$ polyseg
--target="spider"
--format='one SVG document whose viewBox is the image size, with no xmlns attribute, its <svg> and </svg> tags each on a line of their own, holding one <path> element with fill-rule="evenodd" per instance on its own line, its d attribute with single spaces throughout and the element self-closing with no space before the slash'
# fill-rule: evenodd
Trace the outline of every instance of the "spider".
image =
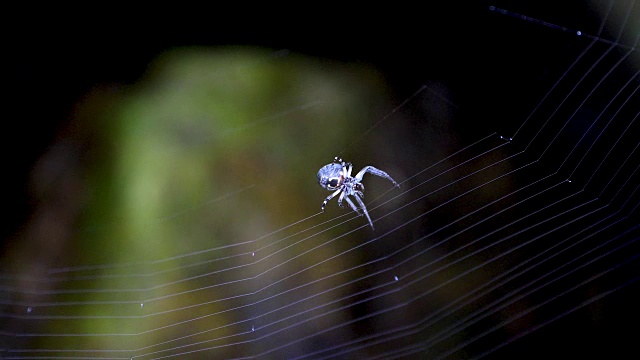
<svg viewBox="0 0 640 360">
<path fill-rule="evenodd" d="M 317 179 L 320 185 L 326 189 L 334 192 L 325 199 L 321 207 L 321 211 L 324 211 L 326 205 L 331 199 L 339 194 L 338 205 L 343 208 L 342 201 L 344 198 L 352 209 L 362 217 L 362 214 L 349 197 L 350 195 L 354 197 L 360 206 L 367 218 L 373 230 L 373 224 L 362 198 L 364 195 L 364 186 L 361 182 L 364 175 L 367 172 L 390 180 L 396 187 L 399 187 L 398 183 L 385 172 L 372 166 L 366 166 L 353 177 L 351 175 L 353 167 L 351 163 L 345 162 L 340 157 L 335 157 L 333 162 L 322 167 L 317 174 Z"/>
</svg>

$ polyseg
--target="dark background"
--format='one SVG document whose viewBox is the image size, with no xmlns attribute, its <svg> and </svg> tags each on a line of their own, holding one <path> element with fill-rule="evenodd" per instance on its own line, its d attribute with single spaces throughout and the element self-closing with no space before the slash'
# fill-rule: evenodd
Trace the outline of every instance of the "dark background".
<svg viewBox="0 0 640 360">
<path fill-rule="evenodd" d="M 258 8 L 252 9 L 252 15 L 246 15 L 233 8 L 214 9 L 177 9 L 174 13 L 156 17 L 149 14 L 121 9 L 108 9 L 103 12 L 92 12 L 77 16 L 67 15 L 49 16 L 44 9 L 39 15 L 25 9 L 16 12 L 21 26 L 6 36 L 4 63 L 5 112 L 7 116 L 3 152 L 8 184 L 3 194 L 5 214 L 10 217 L 3 228 L 3 236 L 11 233 L 29 214 L 27 190 L 24 185 L 33 163 L 54 140 L 57 132 L 73 114 L 75 105 L 94 87 L 134 83 L 143 76 L 150 62 L 165 51 L 176 47 L 245 45 L 281 49 L 341 62 L 357 62 L 374 65 L 382 71 L 399 99 L 405 98 L 423 84 L 426 79 L 457 79 L 465 81 L 466 64 L 484 61 L 479 55 L 492 43 L 491 35 L 505 25 L 491 22 L 495 15 L 488 12 L 486 4 L 468 1 L 444 4 L 428 4 L 423 8 L 380 7 L 376 8 L 353 8 L 321 6 L 310 12 L 287 8 L 271 9 L 267 16 Z"/>
<path fill-rule="evenodd" d="M 25 179 L 33 162 L 53 140 L 57 130 L 73 115 L 74 105 L 95 86 L 131 84 L 144 75 L 150 62 L 165 51 L 177 47 L 246 45 L 288 50 L 316 57 L 343 62 L 357 62 L 374 65 L 383 73 L 398 99 L 406 98 L 428 80 L 444 80 L 465 85 L 464 100 L 485 108 L 492 106 L 512 106 L 509 102 L 484 98 L 489 90 L 509 96 L 507 80 L 495 75 L 493 71 L 521 71 L 521 82 L 527 79 L 527 63 L 496 63 L 501 51 L 512 55 L 544 41 L 547 48 L 560 46 L 549 41 L 565 36 L 561 32 L 489 11 L 489 5 L 505 8 L 553 23 L 595 32 L 599 24 L 599 15 L 588 1 L 566 1 L 560 7 L 553 1 L 520 2 L 498 1 L 490 2 L 459 1 L 429 3 L 422 7 L 385 6 L 368 8 L 322 6 L 310 12 L 287 8 L 271 9 L 267 16 L 258 8 L 252 8 L 252 15 L 244 15 L 234 8 L 206 9 L 177 9 L 169 15 L 161 8 L 158 16 L 128 9 L 106 9 L 74 15 L 65 14 L 50 17 L 45 8 L 37 13 L 23 9 L 14 12 L 20 25 L 5 36 L 4 76 L 6 127 L 3 149 L 9 191 L 4 192 L 6 214 L 11 216 L 3 233 L 22 222 L 29 211 L 25 206 Z M 538 67 L 540 59 L 532 51 L 520 59 Z M 563 51 L 558 49 L 558 63 L 564 64 Z M 510 37 L 510 29 L 518 29 L 518 37 Z M 469 122 L 469 133 L 478 122 Z M 478 73 L 476 69 L 487 68 L 487 73 Z"/>
<path fill-rule="evenodd" d="M 26 223 L 33 208 L 26 183 L 34 163 L 53 141 L 74 112 L 74 105 L 94 87 L 133 83 L 144 74 L 149 63 L 160 54 L 174 47 L 244 45 L 281 49 L 340 62 L 360 62 L 376 66 L 385 76 L 395 97 L 403 100 L 428 80 L 447 81 L 456 90 L 454 102 L 469 116 L 459 130 L 463 134 L 472 134 L 480 127 L 495 127 L 497 131 L 514 131 L 508 119 L 490 116 L 493 112 L 526 113 L 528 109 L 518 109 L 519 99 L 530 96 L 521 89 L 517 95 L 510 92 L 510 84 L 526 82 L 532 77 L 547 74 L 550 80 L 537 78 L 530 88 L 531 96 L 540 94 L 540 88 L 555 78 L 575 53 L 560 47 L 566 35 L 563 31 L 488 11 L 487 2 L 452 2 L 447 5 L 424 3 L 422 7 L 404 8 L 400 6 L 350 9 L 323 3 L 313 4 L 312 9 L 290 8 L 271 9 L 267 12 L 248 6 L 244 9 L 202 9 L 181 10 L 159 19 L 150 13 L 129 14 L 128 9 L 110 9 L 109 13 L 91 12 L 78 17 L 26 16 L 20 27 L 5 36 L 8 40 L 4 47 L 5 130 L 2 145 L 5 184 L 3 194 L 3 240 Z M 521 358 L 521 349 L 527 349 L 533 357 L 548 355 L 576 358 L 587 356 L 614 358 L 636 353 L 633 331 L 627 333 L 626 327 L 635 328 L 640 318 L 638 307 L 638 284 L 634 283 L 590 305 L 587 313 L 578 310 L 505 347 L 496 354 Z M 553 23 L 594 33 L 599 27 L 599 14 L 588 1 L 563 1 L 561 5 L 551 1 L 515 2 L 503 1 L 490 4 Z M 557 62 L 537 57 L 537 47 L 556 50 Z M 587 321 L 593 307 L 598 307 L 601 317 L 593 322 Z M 549 62 L 549 69 L 540 69 L 540 62 Z M 515 58 L 523 60 L 517 63 L 499 60 Z M 500 72 L 519 75 L 503 77 Z M 518 32 L 518 37 L 510 37 L 509 32 Z"/>
</svg>

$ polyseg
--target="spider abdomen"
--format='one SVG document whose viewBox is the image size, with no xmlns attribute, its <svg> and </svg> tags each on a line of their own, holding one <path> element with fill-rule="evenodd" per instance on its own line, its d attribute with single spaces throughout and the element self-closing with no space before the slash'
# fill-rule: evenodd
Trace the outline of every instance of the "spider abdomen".
<svg viewBox="0 0 640 360">
<path fill-rule="evenodd" d="M 324 188 L 330 190 L 335 190 L 343 184 L 344 178 L 343 173 L 343 169 L 342 165 L 336 163 L 332 163 L 322 167 L 319 171 L 317 175 L 317 179 L 319 184 Z"/>
</svg>

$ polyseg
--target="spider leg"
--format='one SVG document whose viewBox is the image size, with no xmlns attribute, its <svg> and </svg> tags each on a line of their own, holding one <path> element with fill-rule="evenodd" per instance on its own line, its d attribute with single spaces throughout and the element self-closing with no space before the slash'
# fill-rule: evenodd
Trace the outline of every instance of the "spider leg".
<svg viewBox="0 0 640 360">
<path fill-rule="evenodd" d="M 365 205 L 361 198 L 357 195 L 354 196 L 360 205 L 369 222 L 371 227 L 375 230 L 371 219 L 369 215 Z"/>
<path fill-rule="evenodd" d="M 350 176 L 351 167 L 352 167 L 351 165 L 346 163 L 344 161 L 341 163 L 343 168 L 343 172 L 342 173 L 345 178 Z M 347 166 L 349 166 L 349 169 L 347 169 Z"/>
<path fill-rule="evenodd" d="M 355 205 L 351 199 L 347 196 L 346 195 L 345 199 L 347 202 L 356 213 L 360 216 L 362 216 L 362 214 Z"/>
<path fill-rule="evenodd" d="M 336 163 L 341 164 L 343 167 L 343 173 L 344 177 L 349 177 L 351 176 L 352 168 L 352 163 L 348 162 L 346 162 L 341 158 L 337 156 L 335 156 L 333 162 Z"/>
<path fill-rule="evenodd" d="M 391 181 L 394 185 L 394 186 L 399 187 L 399 184 L 385 172 L 372 166 L 367 166 L 360 170 L 355 177 L 356 181 L 360 182 L 362 179 L 365 173 L 370 173 L 377 176 L 385 178 Z"/>
<path fill-rule="evenodd" d="M 338 203 L 339 207 L 343 208 L 345 206 L 342 203 L 342 202 L 345 197 L 346 192 L 343 191 L 338 199 Z"/>
<path fill-rule="evenodd" d="M 324 200 L 322 205 L 321 207 L 321 211 L 323 212 L 327 203 L 334 197 L 339 194 L 342 190 L 341 188 L 340 188 L 330 195 Z"/>
</svg>

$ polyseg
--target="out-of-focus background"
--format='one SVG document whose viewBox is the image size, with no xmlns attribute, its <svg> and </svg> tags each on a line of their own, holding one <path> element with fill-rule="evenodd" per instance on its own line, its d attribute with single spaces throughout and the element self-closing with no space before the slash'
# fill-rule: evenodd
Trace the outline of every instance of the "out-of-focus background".
<svg viewBox="0 0 640 360">
<path fill-rule="evenodd" d="M 607 39 L 615 38 L 621 22 L 629 21 L 625 41 L 638 31 L 637 6 L 632 2 L 582 1 L 517 4 L 505 3 L 433 5 L 418 9 L 378 9 L 374 17 L 363 11 L 320 10 L 324 15 L 300 12 L 290 17 L 265 17 L 257 22 L 236 14 L 216 11 L 207 22 L 170 19 L 141 29 L 110 20 L 33 21 L 34 31 L 18 30 L 5 47 L 5 134 L 2 146 L 4 171 L 1 259 L 2 287 L 0 357 L 51 356 L 122 358 L 176 356 L 197 358 L 254 356 L 286 343 L 292 335 L 284 330 L 253 346 L 240 337 L 262 325 L 294 318 L 295 308 L 272 319 L 264 316 L 271 310 L 295 302 L 300 294 L 279 297 L 276 304 L 251 306 L 307 284 L 303 294 L 316 294 L 313 283 L 344 268 L 353 270 L 327 280 L 326 288 L 338 287 L 361 275 L 358 264 L 394 250 L 386 241 L 411 242 L 490 198 L 495 190 L 485 188 L 450 212 L 426 217 L 399 232 L 395 228 L 412 214 L 394 216 L 393 210 L 413 199 L 398 197 L 371 211 L 377 230 L 361 229 L 360 218 L 338 227 L 325 221 L 350 214 L 332 201 L 323 215 L 317 212 L 328 193 L 315 182 L 318 169 L 339 155 L 359 168 L 374 164 L 404 184 L 396 191 L 385 180 L 366 175 L 366 202 L 388 200 L 422 182 L 412 176 L 490 134 L 511 136 L 585 46 L 587 40 L 573 40 L 576 34 L 490 9 L 490 5 Z M 608 346 L 631 349 L 622 320 L 639 317 L 630 295 L 636 283 L 596 302 L 587 312 L 565 318 L 505 346 L 509 355 L 549 354 L 541 348 L 559 346 L 565 354 L 607 353 Z M 357 323 L 317 337 L 313 345 L 303 342 L 264 356 L 301 356 L 333 345 L 336 338 L 357 340 L 405 324 L 385 317 Z M 351 308 L 300 330 L 300 336 L 314 333 L 312 328 L 344 323 L 392 305 L 385 302 L 360 305 L 351 297 Z M 295 277 L 296 269 L 304 269 L 387 232 L 397 235 L 360 255 L 341 258 Z M 447 196 L 447 192 L 414 207 L 415 217 Z M 330 303 L 345 294 L 320 293 L 315 304 Z M 456 346 L 483 331 L 474 329 L 450 342 Z M 589 339 L 582 344 L 557 338 L 558 333 Z M 464 290 L 461 286 L 440 297 L 443 304 Z M 402 312 L 401 316 L 423 318 L 427 309 Z M 533 328 L 555 318 L 551 314 L 531 320 Z M 637 72 L 637 49 L 624 64 Z M 398 295 L 399 304 L 416 294 L 412 290 Z M 189 354 L 202 341 L 211 350 Z M 521 184 L 511 179 L 501 189 L 517 189 Z M 473 347 L 455 355 L 461 357 L 478 355 Z M 54 349 L 91 349 L 95 352 L 58 352 Z M 469 173 L 451 171 L 450 182 Z M 490 271 L 473 279 L 480 282 L 491 277 Z M 344 293 L 359 293 L 355 287 L 346 287 Z M 89 336 L 59 336 L 55 334 L 94 334 Z M 458 163 L 447 159 L 441 169 Z M 359 355 L 376 356 L 376 349 Z M 305 237 L 323 230 L 310 241 Z M 468 158 L 482 153 L 473 149 Z"/>
</svg>

